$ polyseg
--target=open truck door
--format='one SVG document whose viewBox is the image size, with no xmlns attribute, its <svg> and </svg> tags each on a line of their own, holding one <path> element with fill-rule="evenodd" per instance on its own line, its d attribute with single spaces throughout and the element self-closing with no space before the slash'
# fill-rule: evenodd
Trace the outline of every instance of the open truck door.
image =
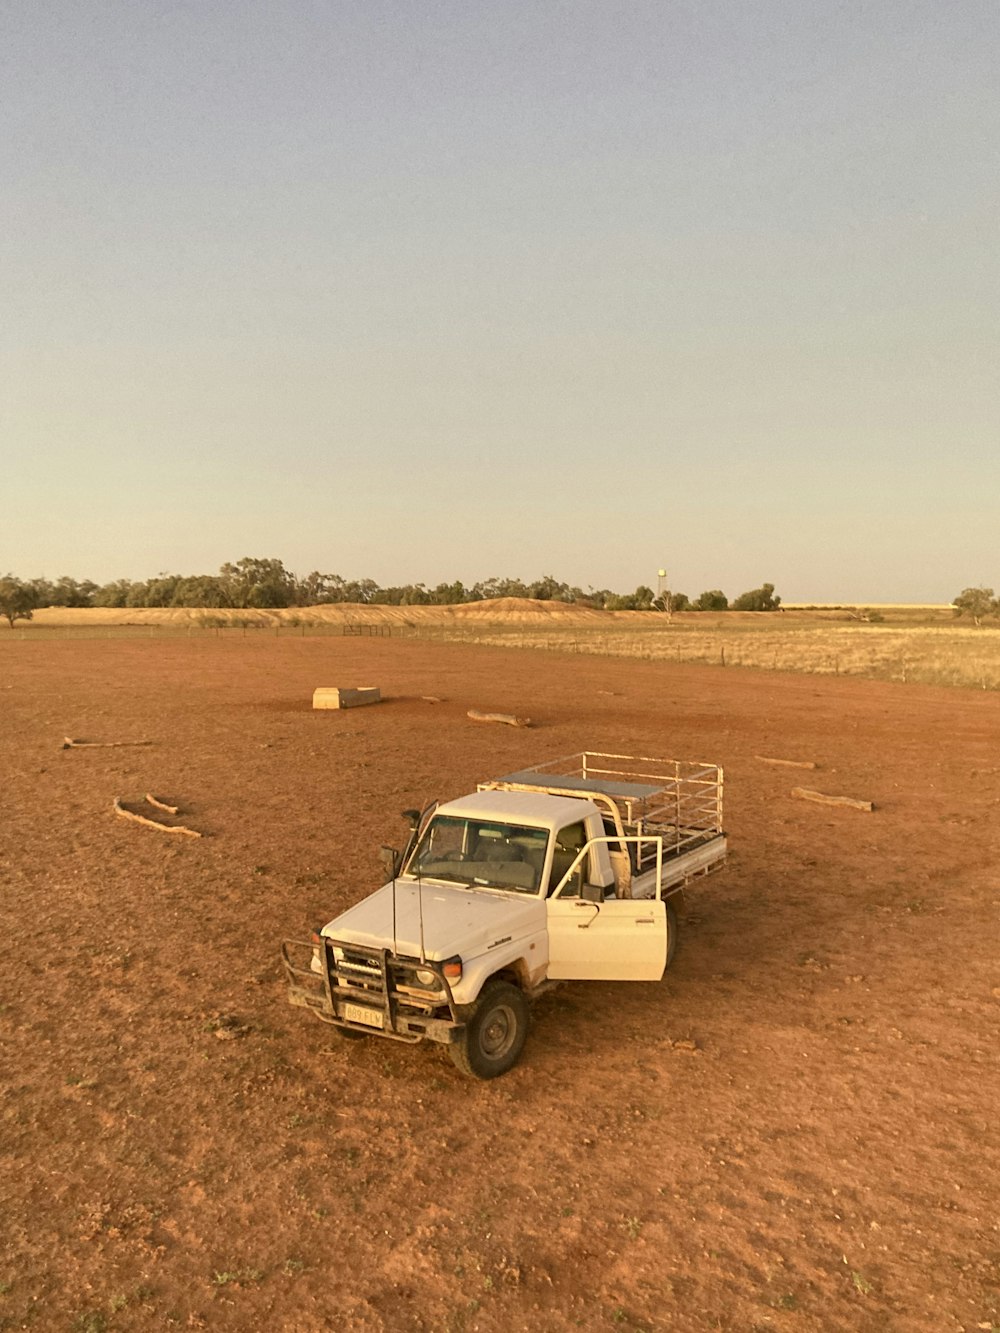
<svg viewBox="0 0 1000 1333">
<path fill-rule="evenodd" d="M 665 901 L 655 899 L 648 900 L 612 899 L 599 902 L 583 897 L 552 897 L 546 902 L 549 945 L 548 977 L 553 980 L 657 981 L 661 978 L 666 967 L 668 946 L 668 921 Z"/>
</svg>

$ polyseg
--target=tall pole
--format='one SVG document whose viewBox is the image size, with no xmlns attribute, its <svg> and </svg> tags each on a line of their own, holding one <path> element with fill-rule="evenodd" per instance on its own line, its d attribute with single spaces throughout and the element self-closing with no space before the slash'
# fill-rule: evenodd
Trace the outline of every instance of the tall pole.
<svg viewBox="0 0 1000 1333">
<path fill-rule="evenodd" d="M 670 620 L 672 615 L 669 590 L 667 586 L 667 571 L 664 569 L 658 569 L 657 597 L 660 601 L 668 620 Z"/>
</svg>

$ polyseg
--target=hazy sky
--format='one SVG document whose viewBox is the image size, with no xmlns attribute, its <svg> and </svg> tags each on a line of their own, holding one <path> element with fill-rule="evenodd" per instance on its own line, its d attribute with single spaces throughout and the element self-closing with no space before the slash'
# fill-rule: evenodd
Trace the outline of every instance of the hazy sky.
<svg viewBox="0 0 1000 1333">
<path fill-rule="evenodd" d="M 786 600 L 948 600 L 969 583 L 1000 585 L 1000 260 L 998 256 L 1000 11 L 994 0 L 342 0 L 7 0 L 0 11 L 0 485 L 0 573 L 107 579 L 210 571 L 242 555 L 277 556 L 298 575 L 313 569 L 388 583 L 550 574 L 573 583 L 629 590 L 666 567 L 674 589 L 738 592 L 771 580 Z"/>
</svg>

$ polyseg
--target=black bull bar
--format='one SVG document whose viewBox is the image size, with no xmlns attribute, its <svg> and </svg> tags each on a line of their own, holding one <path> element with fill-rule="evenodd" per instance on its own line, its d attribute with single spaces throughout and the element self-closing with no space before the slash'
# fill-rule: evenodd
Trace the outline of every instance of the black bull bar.
<svg viewBox="0 0 1000 1333">
<path fill-rule="evenodd" d="M 401 958 L 389 950 L 321 937 L 307 941 L 286 939 L 281 945 L 281 958 L 288 985 L 289 1003 L 311 1010 L 320 1020 L 360 1034 L 377 1035 L 410 1043 L 428 1040 L 450 1045 L 462 1039 L 465 1026 L 464 1015 L 456 1004 L 441 962 Z M 417 972 L 432 972 L 435 979 L 434 989 L 418 981 Z"/>
</svg>

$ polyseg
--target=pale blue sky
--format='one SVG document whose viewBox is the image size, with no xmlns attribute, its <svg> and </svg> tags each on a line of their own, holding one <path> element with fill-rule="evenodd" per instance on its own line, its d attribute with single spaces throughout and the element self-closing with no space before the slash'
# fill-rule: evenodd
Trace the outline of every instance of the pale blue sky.
<svg viewBox="0 0 1000 1333">
<path fill-rule="evenodd" d="M 786 600 L 948 600 L 969 583 L 1000 584 L 997 532 L 1000 488 L 999 11 L 994 0 L 892 3 L 539 0 L 179 0 L 33 0 L 0 10 L 0 447 L 4 456 L 0 572 L 97 579 L 205 572 L 244 555 L 277 556 L 299 575 L 315 569 L 392 583 L 550 574 L 575 584 L 629 589 L 667 567 L 673 588 L 738 592 L 771 580 Z"/>
</svg>

